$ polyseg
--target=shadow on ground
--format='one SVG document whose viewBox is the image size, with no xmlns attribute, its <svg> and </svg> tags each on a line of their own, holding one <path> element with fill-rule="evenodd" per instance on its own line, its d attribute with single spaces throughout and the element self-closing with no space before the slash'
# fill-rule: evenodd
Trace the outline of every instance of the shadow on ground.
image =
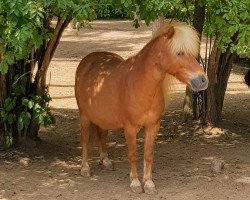
<svg viewBox="0 0 250 200">
<path fill-rule="evenodd" d="M 7 199 L 82 199 L 83 193 L 86 199 L 91 199 L 93 195 L 102 195 L 103 199 L 160 199 L 168 196 L 174 199 L 183 199 L 187 194 L 190 199 L 195 199 L 203 189 L 208 191 L 202 195 L 210 199 L 212 193 L 216 191 L 221 200 L 226 196 L 220 190 L 220 181 L 228 186 L 227 196 L 232 196 L 232 187 L 241 188 L 241 196 L 248 195 L 247 191 L 235 181 L 240 178 L 249 176 L 250 161 L 249 156 L 249 137 L 245 129 L 249 129 L 249 119 L 241 116 L 249 116 L 249 103 L 244 103 L 234 107 L 227 108 L 227 99 L 235 98 L 235 95 L 226 95 L 225 108 L 223 115 L 223 119 L 218 128 L 204 127 L 197 122 L 185 123 L 180 120 L 181 111 L 173 107 L 163 116 L 161 129 L 155 145 L 154 171 L 153 175 L 160 193 L 153 198 L 145 195 L 139 196 L 131 193 L 128 186 L 129 180 L 129 167 L 127 159 L 127 153 L 122 132 L 112 132 L 109 137 L 109 153 L 116 166 L 116 171 L 105 171 L 99 166 L 97 149 L 94 148 L 90 158 L 90 163 L 92 171 L 92 178 L 82 178 L 79 173 L 81 162 L 81 151 L 79 139 L 78 111 L 74 109 L 64 109 L 56 108 L 52 109 L 57 121 L 56 125 L 48 129 L 41 129 L 40 136 L 43 141 L 34 148 L 20 149 L 14 149 L 0 153 L 1 157 L 0 183 L 1 187 L 0 198 Z M 139 160 L 139 175 L 142 176 L 143 163 L 143 133 L 140 133 L 138 138 Z M 217 176 L 211 169 L 211 165 L 215 159 L 222 159 L 225 164 L 225 170 Z M 246 94 L 236 94 L 243 102 L 250 100 Z M 109 193 L 104 192 L 109 189 Z"/>
</svg>

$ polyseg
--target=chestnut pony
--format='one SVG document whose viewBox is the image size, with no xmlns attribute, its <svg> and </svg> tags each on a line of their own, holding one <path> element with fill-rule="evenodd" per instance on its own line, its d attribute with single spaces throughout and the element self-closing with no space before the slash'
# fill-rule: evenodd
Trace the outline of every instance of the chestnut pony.
<svg viewBox="0 0 250 200">
<path fill-rule="evenodd" d="M 78 67 L 76 72 L 75 93 L 80 115 L 82 154 L 82 163 L 81 174 L 84 176 L 90 176 L 90 168 L 88 164 L 88 145 L 90 134 L 97 134 L 99 146 L 101 164 L 108 168 L 112 168 L 112 164 L 108 157 L 106 144 L 107 130 L 124 129 L 125 138 L 128 148 L 128 156 L 131 169 L 130 177 L 131 181 L 130 188 L 135 192 L 139 193 L 143 191 L 137 172 L 137 161 L 138 157 L 137 150 L 136 137 L 139 130 L 143 127 L 145 128 L 144 161 L 144 170 L 143 181 L 145 193 L 151 194 L 156 192 L 155 185 L 152 179 L 152 172 L 153 150 L 154 141 L 160 126 L 160 118 L 164 110 L 165 105 L 164 96 L 167 97 L 163 88 L 170 88 L 162 85 L 171 83 L 163 80 L 169 78 L 168 74 L 172 75 L 179 80 L 188 86 L 194 91 L 198 91 L 206 89 L 208 84 L 208 79 L 202 68 L 196 60 L 198 54 L 199 44 L 199 39 L 196 31 L 185 23 L 172 21 L 161 28 L 139 53 L 125 60 L 120 56 L 116 54 L 108 52 L 93 52 L 83 58 Z"/>
</svg>

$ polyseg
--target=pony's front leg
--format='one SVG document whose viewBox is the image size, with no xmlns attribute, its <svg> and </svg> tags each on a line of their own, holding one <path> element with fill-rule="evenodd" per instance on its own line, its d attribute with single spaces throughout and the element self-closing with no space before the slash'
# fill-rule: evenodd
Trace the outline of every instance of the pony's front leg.
<svg viewBox="0 0 250 200">
<path fill-rule="evenodd" d="M 131 169 L 130 176 L 131 182 L 130 187 L 133 192 L 138 193 L 142 193 L 142 187 L 140 182 L 138 178 L 137 169 L 137 162 L 138 158 L 137 147 L 136 139 L 137 133 L 137 128 L 129 126 L 124 129 L 125 133 L 125 138 L 127 143 L 128 149 L 128 157 Z"/>
<path fill-rule="evenodd" d="M 144 173 L 143 177 L 144 189 L 145 193 L 149 194 L 153 194 L 157 193 L 154 182 L 152 180 L 152 166 L 154 150 L 154 144 L 155 138 L 158 132 L 160 125 L 159 121 L 158 123 L 148 126 L 145 127 L 145 134 L 144 153 Z"/>
</svg>

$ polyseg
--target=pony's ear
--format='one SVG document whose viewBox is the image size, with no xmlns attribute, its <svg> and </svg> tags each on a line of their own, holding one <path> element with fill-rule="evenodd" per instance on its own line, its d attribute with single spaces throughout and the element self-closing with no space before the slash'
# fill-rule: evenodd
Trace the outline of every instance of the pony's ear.
<svg viewBox="0 0 250 200">
<path fill-rule="evenodd" d="M 169 38 L 167 39 L 171 39 L 173 36 L 175 32 L 175 30 L 173 26 L 172 25 L 164 35 L 167 37 Z"/>
</svg>

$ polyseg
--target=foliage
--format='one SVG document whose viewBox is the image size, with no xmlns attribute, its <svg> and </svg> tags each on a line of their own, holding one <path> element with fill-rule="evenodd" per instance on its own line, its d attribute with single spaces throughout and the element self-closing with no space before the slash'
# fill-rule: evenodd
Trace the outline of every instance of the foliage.
<svg viewBox="0 0 250 200">
<path fill-rule="evenodd" d="M 211 0 L 207 2 L 207 12 L 210 18 L 205 25 L 205 30 L 208 34 L 216 36 L 220 47 L 224 52 L 229 45 L 232 52 L 236 52 L 238 54 L 245 54 L 245 56 L 250 57 L 250 9 L 249 11 L 250 5 L 250 0 L 240 0 L 242 1 L 234 0 L 229 0 L 221 1 Z M 238 40 L 237 44 L 232 44 L 232 36 L 237 33 L 238 33 L 237 41 Z"/>
<path fill-rule="evenodd" d="M 11 95 L 8 96 L 4 101 L 3 108 L 5 108 L 1 111 L 0 115 L 3 119 L 9 125 L 13 124 L 16 120 L 18 123 L 18 130 L 19 132 L 24 129 L 27 129 L 29 125 L 31 117 L 31 112 L 35 112 L 35 117 L 37 124 L 45 123 L 45 126 L 49 125 L 53 123 L 54 119 L 51 114 L 48 104 L 51 99 L 48 93 L 46 91 L 46 94 L 43 99 L 39 96 L 36 96 L 32 95 L 26 96 L 26 89 L 24 86 L 26 82 L 27 82 L 26 77 L 22 77 L 18 75 L 17 75 L 13 84 L 12 87 Z M 40 107 L 40 103 L 42 100 L 44 107 Z"/>
<path fill-rule="evenodd" d="M 0 125 L 5 127 L 0 127 L 4 132 L 4 142 L 6 146 L 12 145 L 14 140 L 19 140 L 24 138 L 36 129 L 32 129 L 32 126 L 39 127 L 40 124 L 49 125 L 55 122 L 50 110 L 48 104 L 50 99 L 46 85 L 46 74 L 49 64 L 63 32 L 73 17 L 78 21 L 95 19 L 95 8 L 97 1 L 93 0 L 87 0 L 83 1 L 79 0 L 53 0 L 49 1 L 45 0 L 0 0 L 0 74 L 6 82 L 5 86 L 0 86 L 6 91 L 0 91 Z M 33 120 L 37 125 L 32 124 Z"/>
<path fill-rule="evenodd" d="M 0 51 L 2 52 L 3 56 L 0 66 L 0 72 L 4 74 L 8 71 L 10 65 L 15 63 L 16 60 L 25 59 L 29 59 L 29 55 L 33 47 L 36 49 L 40 47 L 44 41 L 48 41 L 51 37 L 53 33 L 53 28 L 49 25 L 54 17 L 71 18 L 75 17 L 77 20 L 90 19 L 95 18 L 94 5 L 94 1 L 90 0 L 81 1 L 79 0 L 73 0 L 69 1 L 65 0 L 54 0 L 50 1 L 44 0 L 0 0 Z"/>
<path fill-rule="evenodd" d="M 35 120 L 38 125 L 44 124 L 46 126 L 53 124 L 55 120 L 50 110 L 49 106 L 49 102 L 51 99 L 46 89 L 46 92 L 43 98 L 39 96 L 31 94 L 26 96 L 26 89 L 25 85 L 27 82 L 26 76 L 16 75 L 14 79 L 14 82 L 12 86 L 11 94 L 4 100 L 3 104 L 3 108 L 0 113 L 0 117 L 6 125 L 6 127 L 11 127 L 7 130 L 9 131 L 6 138 L 6 145 L 8 146 L 12 145 L 13 141 L 11 136 L 13 131 L 12 128 L 13 125 L 17 127 L 18 135 L 19 133 L 20 138 L 25 137 L 31 121 L 32 113 L 34 113 Z"/>
<path fill-rule="evenodd" d="M 128 16 L 124 9 L 121 7 L 117 7 L 114 5 L 112 0 L 100 0 L 97 6 L 96 11 L 97 19 L 121 19 L 128 18 Z"/>
<path fill-rule="evenodd" d="M 193 15 L 195 4 L 196 2 L 205 7 L 207 15 L 207 19 L 205 24 L 204 33 L 207 33 L 212 36 L 216 36 L 218 39 L 219 47 L 224 51 L 229 46 L 231 47 L 231 51 L 239 54 L 243 54 L 248 57 L 250 57 L 250 9 L 250 0 L 209 0 L 205 1 L 199 0 L 189 0 L 191 1 L 183 0 L 146 0 L 142 1 L 136 0 L 117 0 L 116 2 L 119 6 L 123 5 L 132 18 L 133 18 L 134 11 L 141 19 L 145 20 L 145 23 L 148 24 L 153 21 L 158 17 L 160 13 L 164 14 L 168 18 L 174 18 L 191 23 L 193 19 Z M 232 44 L 231 37 L 238 31 L 238 44 Z M 135 19 L 134 25 L 139 27 L 139 23 L 138 19 Z"/>
</svg>

